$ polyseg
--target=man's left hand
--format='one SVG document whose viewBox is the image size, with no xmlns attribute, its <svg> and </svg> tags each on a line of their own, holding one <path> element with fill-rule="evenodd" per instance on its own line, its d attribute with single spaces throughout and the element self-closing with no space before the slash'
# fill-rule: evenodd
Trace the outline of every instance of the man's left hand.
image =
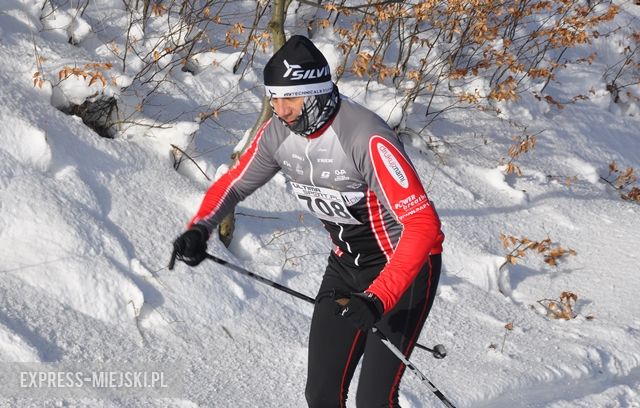
<svg viewBox="0 0 640 408">
<path fill-rule="evenodd" d="M 363 293 L 353 293 L 349 298 L 335 299 L 339 306 L 338 315 L 346 319 L 357 328 L 365 332 L 370 330 L 380 319 L 383 313 L 383 306 L 381 301 L 372 293 L 365 292 Z"/>
</svg>

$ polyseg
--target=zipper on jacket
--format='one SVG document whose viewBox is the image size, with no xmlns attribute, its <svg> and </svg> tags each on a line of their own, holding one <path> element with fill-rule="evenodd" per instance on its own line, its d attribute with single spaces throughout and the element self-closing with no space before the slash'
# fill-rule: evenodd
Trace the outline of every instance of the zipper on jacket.
<svg viewBox="0 0 640 408">
<path fill-rule="evenodd" d="M 309 139 L 305 139 L 307 140 L 307 144 L 305 148 L 305 156 L 309 163 L 309 177 L 311 184 L 315 187 L 317 187 L 314 182 L 313 177 L 313 163 L 310 158 L 309 155 L 309 150 L 311 142 Z"/>
</svg>

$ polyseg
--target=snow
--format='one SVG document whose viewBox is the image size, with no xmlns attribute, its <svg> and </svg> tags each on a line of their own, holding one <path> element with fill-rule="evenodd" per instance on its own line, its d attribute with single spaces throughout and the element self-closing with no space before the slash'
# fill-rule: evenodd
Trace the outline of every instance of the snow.
<svg viewBox="0 0 640 408">
<path fill-rule="evenodd" d="M 143 362 L 180 362 L 184 388 L 174 398 L 135 397 L 30 399 L 0 393 L 0 406 L 225 406 L 248 407 L 303 406 L 310 305 L 210 261 L 194 269 L 179 263 L 173 271 L 166 270 L 172 242 L 196 210 L 209 181 L 228 169 L 230 154 L 242 144 L 259 111 L 262 92 L 258 67 L 243 78 L 231 71 L 240 53 L 229 49 L 206 52 L 193 61 L 195 76 L 176 69 L 161 95 L 143 101 L 144 95 L 118 87 L 130 85 L 142 61 L 132 55 L 125 68 L 113 52 L 113 44 L 124 50 L 123 26 L 128 21 L 120 0 L 93 1 L 83 13 L 67 4 L 51 11 L 51 1 L 4 0 L 0 8 L 0 254 L 0 369 L 14 362 L 52 363 Z M 406 139 L 407 150 L 441 216 L 445 233 L 444 272 L 432 312 L 419 340 L 423 345 L 445 344 L 449 355 L 440 361 L 417 349 L 410 359 L 458 407 L 640 407 L 640 346 L 639 203 L 624 200 L 602 180 L 611 161 L 640 172 L 640 103 L 629 97 L 614 105 L 601 77 L 606 61 L 618 58 L 621 32 L 591 44 L 606 59 L 572 68 L 548 86 L 557 101 L 587 93 L 590 97 L 561 109 L 526 94 L 518 103 L 500 104 L 500 117 L 468 109 L 449 111 L 427 128 L 437 145 L 430 150 L 420 138 Z M 237 207 L 235 238 L 229 249 L 212 238 L 209 252 L 312 297 L 319 285 L 331 244 L 319 222 L 303 211 L 279 175 Z M 78 76 L 57 77 L 63 67 L 81 67 L 90 62 L 113 63 L 105 93 L 123 102 L 124 115 L 133 122 L 111 139 L 101 138 L 76 118 L 55 108 L 81 102 L 103 91 L 100 85 Z M 500 234 L 552 241 L 577 252 L 552 268 L 531 252 L 516 265 L 506 265 Z M 341 91 L 396 124 L 400 119 L 395 93 L 377 84 L 346 76 L 340 83 Z M 408 371 L 402 382 L 400 398 L 403 407 L 440 406 L 436 397 Z M 522 127 L 538 137 L 536 147 L 517 161 L 523 175 L 505 175 L 504 157 Z M 564 290 L 577 294 L 574 320 L 551 319 L 539 301 L 558 298 Z M 315 39 L 333 67 L 342 61 L 334 33 L 319 31 Z M 638 6 L 621 2 L 624 17 L 637 27 Z M 174 170 L 173 144 L 192 156 Z M 219 116 L 201 122 L 198 114 L 220 108 Z M 42 69 L 43 87 L 33 86 L 33 73 Z M 145 30 L 137 24 L 130 35 L 143 40 Z M 255 65 L 260 68 L 269 55 L 257 52 Z M 180 57 L 169 53 L 159 63 L 172 64 Z M 417 112 L 408 118 L 420 128 L 423 120 Z M 158 39 L 150 36 L 141 46 L 153 47 Z M 469 83 L 468 93 L 485 85 Z M 184 41 L 185 33 L 177 31 L 175 41 Z M 141 113 L 135 107 L 142 101 L 148 104 Z M 251 11 L 254 3 L 237 2 Z"/>
</svg>

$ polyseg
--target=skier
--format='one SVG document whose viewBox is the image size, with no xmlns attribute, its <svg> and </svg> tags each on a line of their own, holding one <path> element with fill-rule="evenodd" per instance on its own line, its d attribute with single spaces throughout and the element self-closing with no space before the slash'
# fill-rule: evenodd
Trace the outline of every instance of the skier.
<svg viewBox="0 0 640 408">
<path fill-rule="evenodd" d="M 338 88 L 332 81 L 329 66 L 323 54 L 304 36 L 292 36 L 264 67 L 264 85 L 275 115 L 263 125 L 249 147 L 232 168 L 209 188 L 196 215 L 188 222 L 188 229 L 174 241 L 174 250 L 180 260 L 194 267 L 206 258 L 207 241 L 217 224 L 242 200 L 281 170 L 293 192 L 304 208 L 319 218 L 330 235 L 333 245 L 321 285 L 317 293 L 309 339 L 308 370 L 305 396 L 310 407 L 344 407 L 350 382 L 359 360 L 363 358 L 356 398 L 357 407 L 398 406 L 398 388 L 405 366 L 369 330 L 375 325 L 409 358 L 431 308 L 440 276 L 443 236 L 438 217 L 398 137 L 380 117 L 339 93 Z"/>
</svg>

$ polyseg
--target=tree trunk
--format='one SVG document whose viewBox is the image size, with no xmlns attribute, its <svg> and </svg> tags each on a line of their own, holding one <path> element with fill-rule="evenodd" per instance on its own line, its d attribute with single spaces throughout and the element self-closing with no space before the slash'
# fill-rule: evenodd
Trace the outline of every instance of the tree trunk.
<svg viewBox="0 0 640 408">
<path fill-rule="evenodd" d="M 292 0 L 274 0 L 271 19 L 268 25 L 268 29 L 272 39 L 274 53 L 281 48 L 285 41 L 284 24 L 286 11 L 291 1 Z M 259 116 L 251 130 L 250 136 L 240 152 L 233 153 L 232 158 L 234 163 L 247 148 L 256 135 L 262 124 L 272 116 L 272 111 L 268 96 L 264 96 L 262 100 L 262 108 Z M 231 244 L 235 227 L 235 207 L 229 215 L 225 217 L 218 227 L 219 240 L 227 247 Z"/>
</svg>

